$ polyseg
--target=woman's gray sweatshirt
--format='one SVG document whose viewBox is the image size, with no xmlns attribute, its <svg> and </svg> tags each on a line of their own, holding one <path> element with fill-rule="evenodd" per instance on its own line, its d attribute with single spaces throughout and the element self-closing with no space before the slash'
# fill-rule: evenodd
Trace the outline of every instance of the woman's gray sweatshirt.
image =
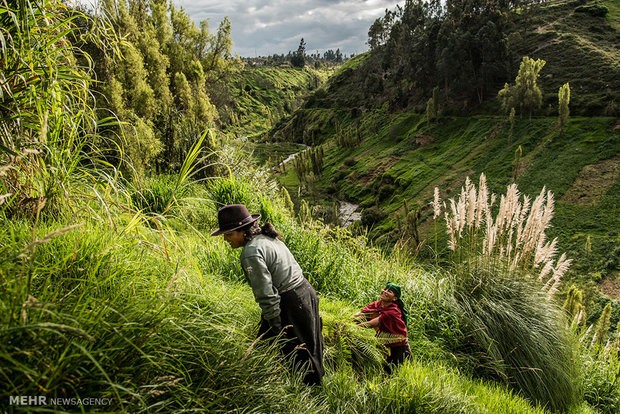
<svg viewBox="0 0 620 414">
<path fill-rule="evenodd" d="M 263 235 L 257 235 L 245 245 L 241 254 L 241 265 L 252 288 L 255 299 L 262 311 L 262 317 L 268 320 L 280 315 L 280 294 L 299 285 L 303 279 L 303 274 L 299 265 L 285 244 L 279 240 Z"/>
</svg>

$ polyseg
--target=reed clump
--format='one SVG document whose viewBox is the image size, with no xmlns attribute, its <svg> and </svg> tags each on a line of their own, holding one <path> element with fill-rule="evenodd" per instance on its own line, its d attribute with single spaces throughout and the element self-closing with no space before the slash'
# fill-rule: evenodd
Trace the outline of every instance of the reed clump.
<svg viewBox="0 0 620 414">
<path fill-rule="evenodd" d="M 436 189 L 433 205 L 436 219 L 444 211 L 449 239 L 449 248 L 453 253 L 455 265 L 451 271 L 453 308 L 459 319 L 460 338 L 455 349 L 462 354 L 462 364 L 476 376 L 503 382 L 525 397 L 555 411 L 567 410 L 576 403 L 579 392 L 577 361 L 575 346 L 565 325 L 563 311 L 553 302 L 553 296 L 571 262 L 564 254 L 555 261 L 557 239 L 548 241 L 544 231 L 550 226 L 554 205 L 553 194 L 543 189 L 533 202 L 525 195 L 521 196 L 515 184 L 509 186 L 506 193 L 499 198 L 499 205 L 493 209 L 498 196 L 489 193 L 483 173 L 478 188 L 467 178 L 457 198 L 449 200 L 449 207 L 442 203 Z"/>
<path fill-rule="evenodd" d="M 481 174 L 478 188 L 467 178 L 456 200 L 449 199 L 449 208 L 440 199 L 436 189 L 433 205 L 435 220 L 444 211 L 449 241 L 449 248 L 453 251 L 456 262 L 461 262 L 477 255 L 481 255 L 498 264 L 502 263 L 507 265 L 509 270 L 517 270 L 542 283 L 541 289 L 551 297 L 558 289 L 562 279 L 569 268 L 572 260 L 567 258 L 565 253 L 555 260 L 557 253 L 557 238 L 548 241 L 545 231 L 550 227 L 554 211 L 554 194 L 544 188 L 533 201 L 526 195 L 521 195 L 515 183 L 508 186 L 506 194 L 501 196 L 495 217 L 492 212 L 497 196 L 489 193 L 485 175 Z"/>
</svg>

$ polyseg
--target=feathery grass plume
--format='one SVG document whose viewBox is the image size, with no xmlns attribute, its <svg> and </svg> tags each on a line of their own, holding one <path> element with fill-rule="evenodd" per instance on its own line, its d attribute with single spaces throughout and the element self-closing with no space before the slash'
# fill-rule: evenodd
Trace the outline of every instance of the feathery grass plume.
<svg viewBox="0 0 620 414">
<path fill-rule="evenodd" d="M 439 188 L 435 186 L 434 193 L 434 199 L 432 205 L 433 203 L 434 214 L 433 219 L 436 220 L 441 214 L 441 202 Z"/>
<path fill-rule="evenodd" d="M 445 217 L 449 239 L 449 249 L 455 252 L 455 257 L 458 262 L 481 254 L 493 260 L 502 260 L 509 264 L 512 269 L 518 269 L 533 274 L 537 273 L 538 278 L 543 284 L 543 288 L 550 296 L 556 292 L 563 277 L 572 261 L 564 255 L 555 263 L 554 258 L 557 253 L 557 238 L 547 242 L 545 231 L 550 225 L 554 209 L 554 195 L 544 187 L 532 203 L 527 195 L 521 195 L 516 184 L 509 185 L 505 194 L 501 195 L 497 215 L 493 217 L 491 210 L 496 199 L 495 193 L 489 196 L 485 175 L 481 174 L 477 196 L 475 185 L 467 178 L 456 200 L 449 199 L 450 209 L 445 211 Z M 484 235 L 479 231 L 484 227 Z"/>
<path fill-rule="evenodd" d="M 435 186 L 434 193 L 434 198 L 432 203 L 434 212 L 433 218 L 434 228 L 434 236 L 435 234 L 434 242 L 435 260 L 437 265 L 438 256 L 437 241 L 438 236 L 437 233 L 437 218 L 440 217 L 442 210 L 442 204 L 440 196 L 439 188 Z"/>
<path fill-rule="evenodd" d="M 572 259 L 566 259 L 566 253 L 563 253 L 555 266 L 553 270 L 553 275 L 551 279 L 553 283 L 550 287 L 547 293 L 548 297 L 551 298 L 553 294 L 557 292 L 562 279 L 562 278 L 572 263 Z M 544 291 L 549 284 L 549 282 L 543 287 Z"/>
</svg>

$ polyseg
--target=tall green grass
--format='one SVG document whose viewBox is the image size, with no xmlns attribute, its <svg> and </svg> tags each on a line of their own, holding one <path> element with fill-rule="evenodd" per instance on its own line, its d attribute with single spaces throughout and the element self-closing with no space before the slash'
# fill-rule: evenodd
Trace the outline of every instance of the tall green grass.
<svg viewBox="0 0 620 414">
<path fill-rule="evenodd" d="M 457 349 L 467 354 L 465 360 L 469 362 L 468 371 L 476 376 L 495 380 L 505 384 L 520 394 L 554 411 L 565 412 L 578 401 L 579 392 L 579 374 L 575 343 L 565 326 L 562 310 L 546 298 L 537 285 L 504 268 L 481 262 L 456 271 L 454 297 L 460 316 L 460 328 L 463 334 Z"/>
<path fill-rule="evenodd" d="M 403 267 L 384 255 L 365 246 L 357 252 L 351 245 L 357 241 L 353 236 L 319 228 L 321 224 L 302 228 L 290 222 L 283 227 L 284 240 L 299 262 L 306 276 L 322 295 L 345 300 L 361 305 L 374 300 L 382 284 L 389 280 L 403 284 L 405 301 L 414 316 L 409 335 L 413 344 L 426 345 L 437 342 L 441 345 L 429 346 L 432 357 L 445 356 L 444 346 L 457 354 L 456 365 L 473 375 L 506 384 L 516 392 L 554 411 L 565 411 L 577 403 L 580 394 L 574 344 L 564 325 L 562 312 L 540 290 L 540 286 L 499 260 L 476 262 L 466 261 L 451 274 L 440 271 L 430 275 L 424 269 Z M 339 341 L 346 339 L 350 332 L 336 326 L 331 329 L 340 329 Z M 473 258 L 478 254 L 478 249 L 473 249 Z M 317 232 L 323 237 L 316 237 Z"/>
<path fill-rule="evenodd" d="M 149 227 L 120 236 L 105 225 L 92 222 L 62 233 L 59 224 L 43 223 L 35 231 L 35 247 L 32 242 L 32 225 L 26 222 L 5 222 L 9 231 L 1 235 L 2 254 L 9 258 L 0 265 L 2 277 L 2 323 L 0 353 L 1 397 L 44 394 L 51 397 L 108 397 L 113 399 L 112 410 L 123 412 L 161 412 L 199 410 L 226 412 L 233 410 L 264 412 L 368 412 L 377 408 L 382 412 L 410 412 L 412 407 L 421 412 L 473 412 L 466 407 L 494 405 L 489 402 L 473 404 L 468 391 L 459 391 L 468 381 L 450 373 L 452 380 L 462 385 L 447 393 L 441 368 L 418 363 L 416 370 L 424 375 L 397 374 L 394 378 L 381 377 L 379 361 L 364 360 L 373 352 L 367 348 L 375 342 L 363 330 L 345 350 L 327 332 L 335 327 L 356 330 L 349 318 L 356 307 L 324 298 L 321 309 L 326 324 L 327 358 L 328 374 L 323 387 L 313 392 L 291 375 L 275 349 L 253 340 L 259 317 L 249 286 L 230 281 L 223 268 L 206 269 L 196 252 L 222 252 L 220 263 L 236 263 L 235 256 L 218 238 L 184 237 L 169 245 L 167 255 L 161 247 L 161 234 Z M 528 404 L 505 393 L 492 391 L 490 398 L 496 404 Z M 480 385 L 477 392 L 482 396 L 494 388 Z M 20 254 L 24 252 L 29 255 L 25 262 Z M 31 278 L 30 288 L 22 282 Z M 351 376 L 349 369 L 354 369 L 359 374 Z M 61 412 L 72 407 L 57 407 Z M 438 378 L 429 383 L 429 376 Z"/>
<path fill-rule="evenodd" d="M 30 250 L 28 261 L 16 254 L 29 246 L 31 230 L 27 224 L 10 224 L 10 231 L 3 235 L 1 245 L 8 258 L 0 268 L 2 276 L 2 343 L 0 347 L 2 396 L 44 394 L 50 397 L 105 396 L 112 398 L 116 409 L 127 412 L 143 411 L 158 412 L 180 411 L 199 408 L 215 412 L 229 411 L 240 406 L 255 407 L 259 411 L 276 407 L 283 412 L 298 412 L 317 404 L 303 399 L 309 397 L 309 390 L 294 378 L 281 375 L 287 368 L 278 358 L 276 350 L 253 344 L 252 329 L 258 318 L 248 287 L 222 283 L 209 274 L 199 275 L 192 264 L 184 261 L 182 251 L 177 252 L 176 262 L 154 248 L 157 236 L 143 238 L 119 237 L 104 227 L 90 224 L 80 232 L 71 231 L 58 235 Z M 39 241 L 57 229 L 54 225 L 41 227 L 37 232 Z M 296 395 L 296 402 L 287 396 Z"/>
</svg>

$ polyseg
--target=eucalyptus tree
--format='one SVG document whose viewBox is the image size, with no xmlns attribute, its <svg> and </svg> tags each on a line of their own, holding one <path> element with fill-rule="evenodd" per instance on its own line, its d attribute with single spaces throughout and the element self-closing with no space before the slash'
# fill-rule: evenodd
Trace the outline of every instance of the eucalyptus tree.
<svg viewBox="0 0 620 414">
<path fill-rule="evenodd" d="M 99 71 L 103 84 L 102 91 L 108 101 L 108 108 L 118 116 L 123 125 L 117 133 L 121 144 L 133 162 L 135 170 L 139 173 L 155 166 L 160 170 L 175 170 L 179 168 L 192 145 L 205 129 L 216 125 L 220 116 L 208 92 L 224 79 L 241 64 L 240 60 L 231 56 L 232 42 L 230 37 L 231 27 L 228 18 L 223 19 L 216 34 L 210 33 L 208 21 L 201 21 L 197 26 L 186 12 L 163 0 L 103 0 L 101 8 L 103 13 L 109 17 L 118 33 L 124 38 L 122 59 L 108 59 Z M 212 152 L 218 149 L 209 147 L 207 151 Z"/>
</svg>

